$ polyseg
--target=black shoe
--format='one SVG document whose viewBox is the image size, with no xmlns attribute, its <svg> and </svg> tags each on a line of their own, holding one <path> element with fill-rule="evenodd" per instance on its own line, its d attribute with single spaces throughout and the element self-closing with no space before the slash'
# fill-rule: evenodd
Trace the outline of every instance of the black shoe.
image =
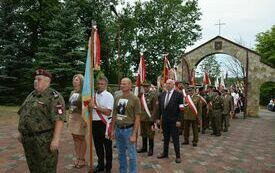
<svg viewBox="0 0 275 173">
<path fill-rule="evenodd" d="M 223 132 L 228 132 L 228 130 L 226 129 L 224 129 Z"/>
<path fill-rule="evenodd" d="M 163 154 L 163 153 L 157 156 L 158 159 L 168 158 L 168 155 L 167 154 Z"/>
<path fill-rule="evenodd" d="M 110 169 L 106 169 L 105 173 L 111 173 L 111 170 Z"/>
<path fill-rule="evenodd" d="M 147 149 L 146 148 L 142 148 L 138 150 L 137 149 L 137 153 L 143 153 L 147 152 Z"/>
<path fill-rule="evenodd" d="M 216 133 L 211 133 L 211 135 L 216 135 Z"/>
<path fill-rule="evenodd" d="M 179 157 L 178 156 L 175 160 L 176 163 L 181 163 L 181 158 Z"/>
<path fill-rule="evenodd" d="M 185 142 L 187 141 L 180 143 L 183 145 L 188 145 L 189 143 L 190 142 Z"/>
<path fill-rule="evenodd" d="M 197 143 L 193 143 L 193 147 L 197 147 Z"/>
<path fill-rule="evenodd" d="M 94 168 L 93 171 L 95 173 L 104 172 L 104 168 L 103 168 L 99 166 L 98 166 Z"/>
<path fill-rule="evenodd" d="M 205 130 L 202 130 L 202 134 L 205 134 Z"/>
<path fill-rule="evenodd" d="M 217 137 L 221 136 L 220 132 L 219 134 L 216 134 Z"/>
</svg>

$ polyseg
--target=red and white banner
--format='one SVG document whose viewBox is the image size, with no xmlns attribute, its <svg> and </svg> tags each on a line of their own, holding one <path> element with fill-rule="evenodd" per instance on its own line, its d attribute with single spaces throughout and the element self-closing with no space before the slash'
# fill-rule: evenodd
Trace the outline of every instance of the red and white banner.
<svg viewBox="0 0 275 173">
<path fill-rule="evenodd" d="M 138 68 L 138 73 L 136 82 L 136 86 L 140 87 L 141 83 L 143 83 L 145 81 L 146 75 L 146 70 L 144 57 L 142 52 L 141 54 L 140 56 L 140 60 Z"/>
<path fill-rule="evenodd" d="M 196 86 L 195 75 L 195 71 L 196 70 L 192 69 L 191 74 L 191 85 Z"/>
<path fill-rule="evenodd" d="M 190 96 L 191 95 L 187 95 L 185 100 L 186 100 L 187 103 L 192 112 L 197 116 L 198 116 L 198 112 L 196 107 L 193 102 Z"/>
<path fill-rule="evenodd" d="M 170 62 L 169 62 L 168 58 L 168 54 L 165 54 L 164 57 L 164 62 L 163 75 L 164 83 L 166 83 L 166 82 L 169 78 L 169 72 L 171 68 Z"/>
<path fill-rule="evenodd" d="M 93 68 L 94 66 L 94 70 L 100 70 L 100 60 L 101 56 L 100 58 L 101 55 L 100 50 L 101 52 L 100 44 L 100 40 L 98 32 L 98 30 L 95 25 L 94 29 L 95 27 L 93 34 L 93 44 L 92 42 L 93 50 L 93 58 L 94 62 L 92 63 L 94 63 Z"/>
<path fill-rule="evenodd" d="M 144 53 L 140 53 L 140 60 L 138 68 L 138 73 L 136 82 L 136 86 L 134 92 L 135 95 L 138 96 L 139 96 L 142 107 L 148 115 L 150 118 L 151 116 L 151 115 L 147 105 L 144 93 L 144 89 L 141 93 L 140 91 L 141 85 L 144 81 L 145 83 L 146 77 L 146 71 L 145 60 L 143 54 Z"/>
<path fill-rule="evenodd" d="M 211 85 L 211 81 L 207 72 L 205 72 L 203 78 L 203 84 L 206 85 Z"/>
<path fill-rule="evenodd" d="M 142 93 L 141 96 L 140 100 L 143 107 L 148 116 L 151 117 L 151 115 L 147 105 L 144 93 Z"/>
</svg>

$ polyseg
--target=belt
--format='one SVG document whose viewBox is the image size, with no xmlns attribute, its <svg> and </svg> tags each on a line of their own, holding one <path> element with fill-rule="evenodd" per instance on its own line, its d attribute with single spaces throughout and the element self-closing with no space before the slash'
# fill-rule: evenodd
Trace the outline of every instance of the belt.
<svg viewBox="0 0 275 173">
<path fill-rule="evenodd" d="M 117 125 L 117 128 L 122 129 L 126 129 L 130 128 L 134 126 L 134 124 L 130 124 L 126 125 Z"/>
<path fill-rule="evenodd" d="M 43 130 L 38 132 L 34 132 L 24 133 L 25 132 L 21 133 L 24 137 L 31 137 L 38 136 L 45 133 L 53 131 L 53 129 L 45 129 L 47 130 Z"/>
</svg>

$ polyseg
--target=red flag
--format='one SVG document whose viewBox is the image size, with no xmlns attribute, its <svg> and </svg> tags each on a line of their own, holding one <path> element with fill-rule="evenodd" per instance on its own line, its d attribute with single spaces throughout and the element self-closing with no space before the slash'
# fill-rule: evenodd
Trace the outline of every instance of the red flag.
<svg viewBox="0 0 275 173">
<path fill-rule="evenodd" d="M 195 76 L 195 71 L 196 70 L 192 69 L 191 74 L 192 75 L 191 78 L 191 85 L 195 86 L 196 85 Z"/>
<path fill-rule="evenodd" d="M 211 85 L 211 81 L 207 72 L 205 72 L 203 78 L 203 84 L 206 85 Z"/>
<path fill-rule="evenodd" d="M 144 58 L 143 53 L 141 53 L 139 65 L 138 69 L 138 73 L 136 82 L 136 86 L 139 87 L 140 87 L 141 83 L 143 83 L 145 81 L 146 75 L 146 71 L 145 62 Z"/>
<path fill-rule="evenodd" d="M 169 77 L 169 72 L 171 68 L 170 63 L 168 59 L 168 54 L 165 54 L 164 57 L 164 63 L 163 76 L 164 82 L 165 84 L 168 79 Z"/>
<path fill-rule="evenodd" d="M 93 55 L 94 63 L 93 61 L 94 65 L 94 70 L 100 70 L 100 50 L 101 52 L 100 45 L 100 41 L 98 31 L 99 30 L 95 27 L 93 34 L 93 44 L 92 42 L 93 48 Z"/>
</svg>

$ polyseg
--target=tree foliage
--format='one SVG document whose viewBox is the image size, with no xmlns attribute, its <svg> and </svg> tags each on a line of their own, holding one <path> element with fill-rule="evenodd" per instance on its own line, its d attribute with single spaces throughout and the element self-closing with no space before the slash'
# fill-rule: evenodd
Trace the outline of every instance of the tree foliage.
<svg viewBox="0 0 275 173">
<path fill-rule="evenodd" d="M 208 73 L 210 77 L 212 82 L 213 81 L 214 82 L 215 81 L 211 79 L 215 79 L 218 76 L 220 76 L 221 70 L 221 66 L 217 60 L 216 59 L 215 55 L 209 55 L 200 62 L 199 67 L 201 74 L 202 76 L 205 72 L 209 72 Z"/>
<path fill-rule="evenodd" d="M 133 72 L 136 72 L 139 60 L 139 53 L 141 50 L 145 54 L 147 70 L 147 79 L 154 83 L 156 82 L 157 76 L 161 74 L 163 64 L 162 57 L 163 53 L 169 53 L 169 59 L 172 65 L 176 63 L 187 46 L 192 45 L 200 36 L 201 28 L 197 23 L 200 18 L 201 14 L 199 10 L 197 0 L 180 0 L 138 1 L 131 5 L 127 3 L 116 17 L 110 10 L 109 1 L 103 0 L 41 0 L 37 1 L 27 0 L 1 0 L 0 6 L 0 103 L 21 103 L 33 87 L 33 81 L 32 74 L 36 68 L 41 67 L 46 69 L 54 74 L 53 87 L 59 91 L 67 98 L 72 85 L 71 82 L 73 75 L 77 73 L 84 73 L 84 64 L 86 56 L 87 44 L 92 21 L 96 21 L 99 31 L 101 46 L 102 71 L 109 79 L 110 83 L 117 83 L 119 78 L 126 76 L 132 78 Z M 111 0 L 115 5 L 118 4 L 118 0 Z"/>
<path fill-rule="evenodd" d="M 199 11 L 198 2 L 193 0 L 181 1 L 183 0 L 161 0 L 157 1 L 147 1 L 143 3 L 139 2 L 136 2 L 134 8 L 129 5 L 124 9 L 122 18 L 123 22 L 122 29 L 126 32 L 122 32 L 122 51 L 127 58 L 131 62 L 130 66 L 134 66 L 136 71 L 139 60 L 139 51 L 145 52 L 144 53 L 147 69 L 147 79 L 154 83 L 155 83 L 158 75 L 160 76 L 163 65 L 163 54 L 168 53 L 169 60 L 172 65 L 178 63 L 178 62 L 186 47 L 193 44 L 200 36 L 201 27 L 197 23 L 200 18 L 201 13 Z M 125 19 L 124 15 L 129 16 Z"/>
<path fill-rule="evenodd" d="M 269 103 L 270 99 L 274 99 L 275 97 L 275 82 L 267 82 L 263 84 L 260 89 L 260 105 L 266 106 Z"/>
<path fill-rule="evenodd" d="M 262 32 L 256 35 L 256 49 L 261 55 L 261 61 L 269 65 L 274 68 L 275 68 L 275 25 L 273 25 L 271 29 L 265 32 Z"/>
</svg>

